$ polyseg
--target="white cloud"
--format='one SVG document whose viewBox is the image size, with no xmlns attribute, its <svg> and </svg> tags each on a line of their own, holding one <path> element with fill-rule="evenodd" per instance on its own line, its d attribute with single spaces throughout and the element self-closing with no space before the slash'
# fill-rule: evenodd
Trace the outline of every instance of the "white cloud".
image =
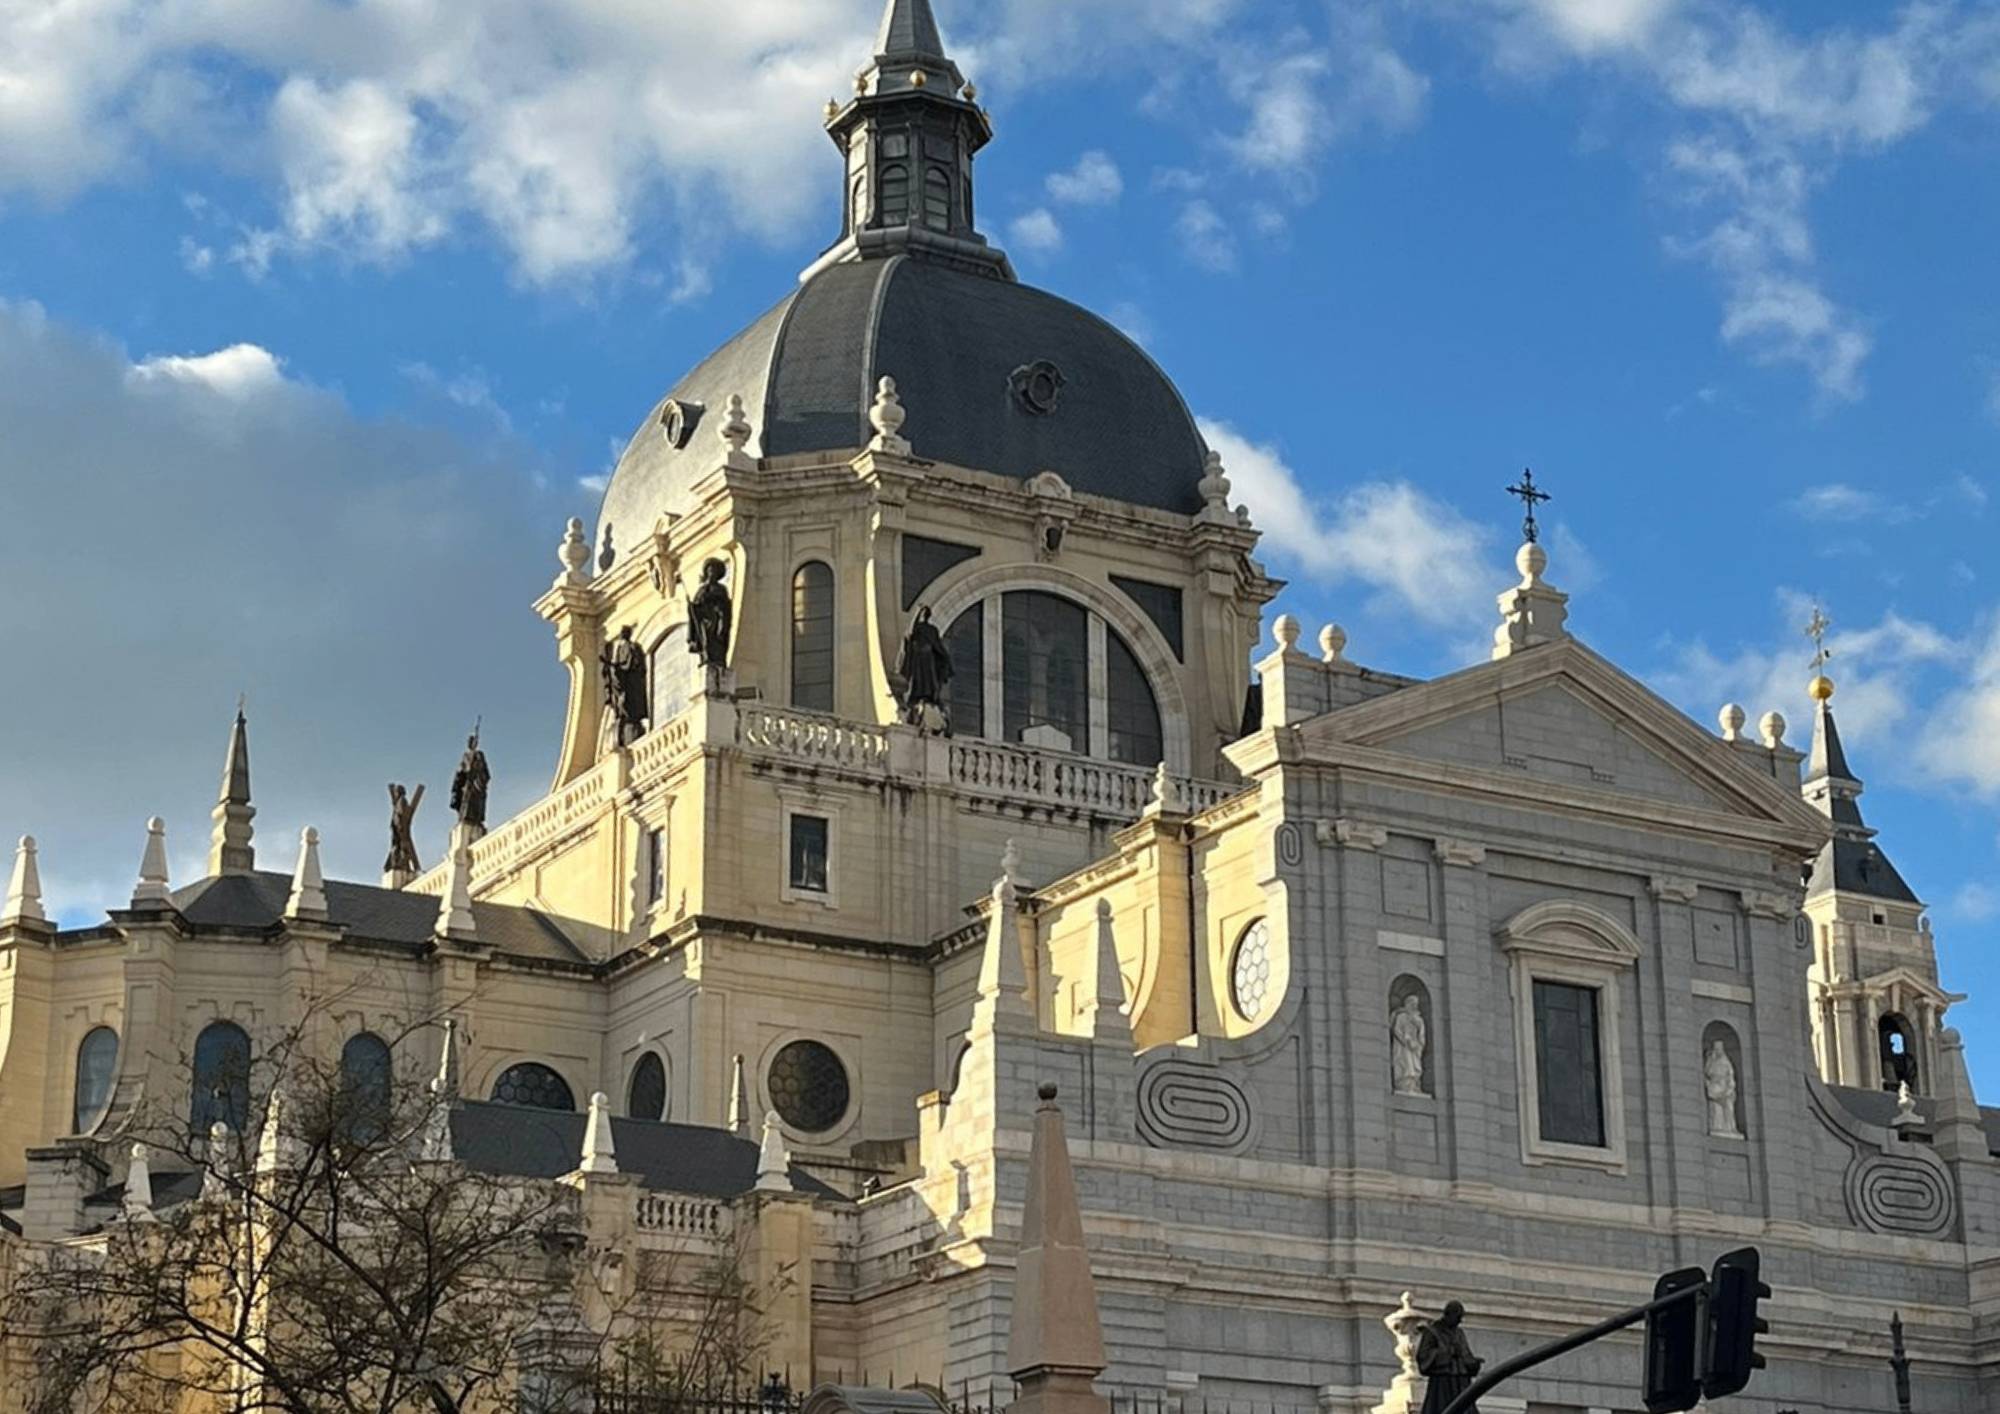
<svg viewBox="0 0 2000 1414">
<path fill-rule="evenodd" d="M 0 573 L 0 589 L 24 603 L 35 585 L 64 584 L 64 612 L 0 616 L 0 656 L 51 683 L 123 685 L 0 695 L 0 837 L 36 833 L 50 904 L 73 918 L 128 894 L 147 815 L 165 816 L 178 879 L 204 851 L 227 720 L 239 692 L 249 693 L 261 862 L 287 869 L 304 823 L 326 834 L 329 869 L 345 878 L 373 878 L 382 855 L 382 782 L 445 779 L 470 719 L 484 712 L 502 814 L 541 792 L 564 689 L 535 666 L 548 664 L 546 629 L 525 611 L 553 574 L 563 518 L 588 509 L 580 493 L 545 496 L 527 456 L 507 440 L 471 441 L 399 418 L 364 418 L 257 344 L 133 359 L 106 339 L 52 321 L 33 305 L 0 304 L 0 476 L 11 515 L 51 533 L 19 538 Z M 427 812 L 419 821 L 427 857 L 435 857 L 445 817 Z M 438 633 L 409 633 L 416 620 L 447 626 Z"/>
<path fill-rule="evenodd" d="M 1110 205 L 1117 202 L 1124 190 L 1123 178 L 1116 163 L 1102 150 L 1084 152 L 1072 169 L 1050 174 L 1046 180 L 1046 187 L 1052 199 L 1062 203 L 1090 206 Z"/>
<path fill-rule="evenodd" d="M 1236 251 L 1233 233 L 1211 203 L 1201 198 L 1186 203 L 1176 221 L 1175 230 L 1184 255 L 1195 264 L 1214 272 L 1227 272 L 1236 269 Z"/>
<path fill-rule="evenodd" d="M 1809 487 L 1792 501 L 1792 508 L 1806 519 L 1823 522 L 1899 522 L 1912 518 L 1916 512 L 1909 505 L 1890 501 L 1879 493 L 1859 489 L 1845 483 L 1835 482 Z"/>
<path fill-rule="evenodd" d="M 1956 920 L 1972 923 L 1984 923 L 2000 919 L 2000 887 L 1985 882 L 1969 881 L 1957 889 L 1943 911 Z"/>
<path fill-rule="evenodd" d="M 1928 715 L 1916 743 L 1916 756 L 1921 766 L 1937 779 L 1966 787 L 1986 797 L 2000 797 L 2000 620 L 1991 625 L 1984 640 L 1970 656 L 1971 667 L 1963 681 L 1943 697 Z"/>
<path fill-rule="evenodd" d="M 1369 128 L 1392 133 L 1414 126 L 1422 117 L 1430 84 L 1390 46 L 1367 11 L 1349 10 L 1334 22 L 1333 45 L 1315 48 L 1298 32 L 1281 41 L 1282 58 L 1230 63 L 1225 70 L 1230 91 L 1248 115 L 1243 129 L 1225 143 L 1226 150 L 1253 171 L 1277 173 L 1309 187 L 1310 168 L 1332 142 Z"/>
<path fill-rule="evenodd" d="M 1326 503 L 1310 497 L 1277 448 L 1249 440 L 1226 422 L 1202 418 L 1199 426 L 1210 447 L 1220 454 L 1232 485 L 1232 497 L 1248 506 L 1267 548 L 1299 564 L 1315 578 L 1330 585 L 1357 580 L 1428 624 L 1462 627 L 1483 613 L 1506 578 L 1487 561 L 1488 531 L 1404 481 L 1369 481 Z"/>
<path fill-rule="evenodd" d="M 1038 207 L 1014 219 L 1009 226 L 1009 242 L 1016 247 L 1039 253 L 1053 252 L 1063 245 L 1064 235 L 1061 225 L 1052 212 L 1045 207 Z"/>
<path fill-rule="evenodd" d="M 1573 49 L 1585 53 L 1634 47 L 1648 39 L 1662 18 L 1675 7 L 1676 0 L 1533 0 L 1533 7 L 1553 31 Z"/>
</svg>

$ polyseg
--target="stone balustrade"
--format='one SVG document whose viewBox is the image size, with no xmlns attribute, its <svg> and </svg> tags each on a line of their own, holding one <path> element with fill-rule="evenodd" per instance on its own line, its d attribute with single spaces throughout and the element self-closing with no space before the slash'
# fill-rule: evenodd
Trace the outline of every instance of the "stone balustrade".
<svg viewBox="0 0 2000 1414">
<path fill-rule="evenodd" d="M 635 1228 L 641 1233 L 721 1241 L 728 1239 L 734 1232 L 734 1210 L 719 1201 L 680 1194 L 646 1191 L 636 1196 L 634 1212 Z"/>
</svg>

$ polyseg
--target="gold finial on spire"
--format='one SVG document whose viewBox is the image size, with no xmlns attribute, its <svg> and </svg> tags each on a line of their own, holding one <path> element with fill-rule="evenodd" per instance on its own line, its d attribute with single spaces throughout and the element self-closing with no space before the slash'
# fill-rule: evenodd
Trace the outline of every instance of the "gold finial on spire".
<svg viewBox="0 0 2000 1414">
<path fill-rule="evenodd" d="M 1826 634 L 1833 624 L 1817 603 L 1804 633 L 1814 641 L 1815 651 L 1813 662 L 1815 674 L 1808 687 L 1808 693 L 1816 702 L 1825 703 L 1835 694 L 1835 683 L 1826 675 L 1825 668 L 1833 653 L 1826 645 Z"/>
</svg>

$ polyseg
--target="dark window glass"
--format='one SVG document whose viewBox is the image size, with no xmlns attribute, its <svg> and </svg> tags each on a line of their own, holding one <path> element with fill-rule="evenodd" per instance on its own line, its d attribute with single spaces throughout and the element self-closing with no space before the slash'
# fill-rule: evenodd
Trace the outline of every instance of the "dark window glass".
<svg viewBox="0 0 2000 1414">
<path fill-rule="evenodd" d="M 1540 1136 L 1546 1141 L 1593 1147 L 1605 1146 L 1597 990 L 1589 987 L 1536 980 L 1533 989 Z"/>
<path fill-rule="evenodd" d="M 1107 669 L 1106 687 L 1109 717 L 1108 752 L 1112 760 L 1154 767 L 1163 760 L 1163 733 L 1158 705 L 1144 671 L 1133 652 L 1116 633 L 1106 633 Z"/>
<path fill-rule="evenodd" d="M 628 1090 L 627 1114 L 630 1118 L 657 1121 L 666 1118 L 667 1102 L 667 1078 L 664 1064 L 658 1055 L 649 1052 L 642 1055 L 633 1071 Z"/>
<path fill-rule="evenodd" d="M 892 163 L 882 168 L 879 209 L 883 225 L 906 225 L 910 212 L 910 187 L 908 167 L 900 163 Z"/>
<path fill-rule="evenodd" d="M 928 170 L 925 182 L 925 219 L 927 224 L 936 230 L 946 230 L 950 228 L 951 205 L 951 183 L 945 169 L 934 167 Z"/>
<path fill-rule="evenodd" d="M 959 615 L 944 636 L 953 669 L 949 690 L 949 716 L 952 733 L 957 736 L 980 737 L 985 733 L 984 632 L 983 605 L 974 604 Z"/>
<path fill-rule="evenodd" d="M 978 548 L 916 535 L 904 535 L 902 543 L 902 579 L 901 606 L 906 612 L 915 606 L 926 589 L 952 568 L 983 553 Z"/>
<path fill-rule="evenodd" d="M 1053 595 L 1035 591 L 1015 591 L 1003 596 L 1003 706 L 1005 739 L 1018 742 L 1033 727 L 1051 726 L 1065 734 L 1073 751 L 1088 752 L 1088 616 L 1081 606 Z"/>
<path fill-rule="evenodd" d="M 647 878 L 647 901 L 648 907 L 658 904 L 665 896 L 667 884 L 667 838 L 664 829 L 654 829 L 647 833 L 645 847 Z"/>
<path fill-rule="evenodd" d="M 1112 575 L 1111 583 L 1129 598 L 1150 618 L 1166 640 L 1177 659 L 1184 661 L 1183 593 L 1177 588 Z"/>
<path fill-rule="evenodd" d="M 824 893 L 828 891 L 830 840 L 830 822 L 826 818 L 807 815 L 792 815 L 790 821 L 790 886 L 794 889 Z"/>
<path fill-rule="evenodd" d="M 513 1065 L 503 1072 L 494 1084 L 491 1097 L 494 1102 L 538 1109 L 572 1112 L 576 1109 L 572 1092 L 561 1076 L 548 1066 L 529 1062 Z"/>
<path fill-rule="evenodd" d="M 110 1101 L 118 1051 L 118 1035 L 112 1028 L 100 1026 L 87 1033 L 78 1047 L 75 1083 L 73 1094 L 73 1133 L 86 1134 L 101 1118 Z"/>
<path fill-rule="evenodd" d="M 207 1026 L 197 1037 L 194 1053 L 190 1127 L 196 1139 L 205 1137 L 214 1123 L 221 1122 L 240 1135 L 245 1130 L 250 1100 L 251 1041 L 246 1033 L 233 1023 L 218 1021 Z"/>
<path fill-rule="evenodd" d="M 1880 1054 L 1883 1088 L 1896 1092 L 1902 1084 L 1909 1084 L 1913 1093 L 1920 1093 L 1919 1073 L 1914 1043 L 1914 1032 L 1907 1020 L 1897 1013 L 1888 1013 L 1881 1017 L 1878 1024 Z"/>
<path fill-rule="evenodd" d="M 390 1048 L 380 1037 L 368 1032 L 361 1032 L 350 1038 L 343 1047 L 341 1058 L 341 1108 L 338 1120 L 342 1132 L 358 1144 L 374 1143 L 387 1129 L 392 1100 L 392 1063 Z"/>
<path fill-rule="evenodd" d="M 845 1068 L 832 1050 L 815 1041 L 795 1041 L 784 1046 L 774 1057 L 767 1080 L 772 1107 L 785 1122 L 802 1131 L 817 1132 L 832 1128 L 847 1114 L 851 1089 Z"/>
<path fill-rule="evenodd" d="M 831 567 L 816 561 L 800 566 L 793 580 L 792 706 L 829 713 L 834 707 L 834 581 Z"/>
<path fill-rule="evenodd" d="M 650 725 L 664 725 L 680 715 L 686 709 L 692 680 L 693 661 L 687 649 L 687 630 L 683 624 L 667 631 L 653 647 L 650 663 L 651 677 L 651 704 Z"/>
</svg>

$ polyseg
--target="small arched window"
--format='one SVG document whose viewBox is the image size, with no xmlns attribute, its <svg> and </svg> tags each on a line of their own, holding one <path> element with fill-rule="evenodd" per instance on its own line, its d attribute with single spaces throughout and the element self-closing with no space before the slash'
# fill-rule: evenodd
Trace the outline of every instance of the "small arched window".
<svg viewBox="0 0 2000 1414">
<path fill-rule="evenodd" d="M 666 1067 L 660 1056 L 650 1051 L 641 1055 L 633 1070 L 628 1087 L 627 1116 L 636 1119 L 659 1121 L 667 1117 L 668 1098 Z"/>
<path fill-rule="evenodd" d="M 230 1022 L 217 1021 L 204 1028 L 197 1038 L 194 1050 L 190 1126 L 194 1138 L 205 1138 L 213 1124 L 220 1122 L 239 1135 L 245 1131 L 250 1101 L 251 1040 L 244 1030 Z"/>
<path fill-rule="evenodd" d="M 99 1122 L 109 1104 L 115 1073 L 118 1048 L 117 1032 L 108 1026 L 99 1026 L 87 1033 L 78 1047 L 73 1102 L 73 1133 L 86 1134 Z"/>
<path fill-rule="evenodd" d="M 1152 767 L 1164 759 L 1163 733 L 1160 713 L 1153 690 L 1135 654 L 1118 634 L 1106 632 L 1108 721 L 1108 752 L 1111 760 Z"/>
<path fill-rule="evenodd" d="M 910 211 L 910 182 L 908 167 L 900 162 L 883 166 L 880 187 L 880 211 L 882 223 L 886 225 L 901 225 L 908 222 Z"/>
<path fill-rule="evenodd" d="M 834 708 L 834 578 L 832 569 L 824 562 L 812 561 L 800 566 L 793 579 L 792 650 L 792 705 L 808 710 L 831 712 Z"/>
<path fill-rule="evenodd" d="M 496 1080 L 491 1093 L 493 1102 L 524 1107 L 573 1113 L 576 1108 L 572 1091 L 560 1075 L 547 1065 L 531 1062 L 523 1062 L 507 1068 Z"/>
<path fill-rule="evenodd" d="M 930 167 L 927 172 L 925 182 L 925 223 L 934 229 L 948 230 L 951 223 L 951 182 L 945 169 L 941 167 Z"/>
<path fill-rule="evenodd" d="M 1893 1092 L 1907 1082 L 1913 1094 L 1922 1094 L 1914 1028 L 1902 1014 L 1892 1012 L 1883 1015 L 1879 1022 L 1879 1040 L 1883 1088 Z"/>
<path fill-rule="evenodd" d="M 360 1145 L 377 1141 L 387 1129 L 392 1101 L 392 1060 L 389 1045 L 373 1032 L 359 1032 L 345 1043 L 341 1056 L 340 1110 L 336 1118 L 340 1134 Z"/>
</svg>

